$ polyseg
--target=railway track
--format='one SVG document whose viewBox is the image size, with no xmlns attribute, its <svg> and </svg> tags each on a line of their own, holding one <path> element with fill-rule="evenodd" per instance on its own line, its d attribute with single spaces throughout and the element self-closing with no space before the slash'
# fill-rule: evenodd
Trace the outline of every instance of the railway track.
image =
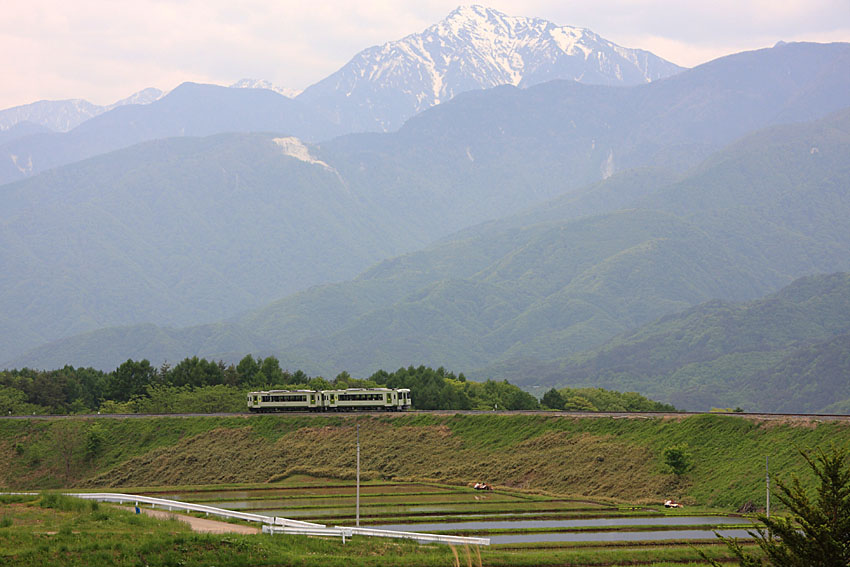
<svg viewBox="0 0 850 567">
<path fill-rule="evenodd" d="M 850 414 L 809 414 L 787 413 L 745 412 L 595 412 L 526 410 L 509 411 L 505 410 L 494 411 L 478 410 L 411 410 L 403 412 L 363 411 L 317 412 L 289 411 L 284 412 L 259 414 L 247 412 L 243 413 L 190 413 L 168 414 L 97 414 L 0 416 L 0 419 L 24 420 L 29 419 L 49 420 L 72 419 L 139 419 L 175 417 L 187 418 L 192 417 L 253 418 L 263 415 L 294 416 L 352 416 L 365 415 L 389 417 L 399 417 L 407 415 L 536 415 L 552 417 L 581 418 L 645 419 L 654 418 L 677 418 L 702 415 L 711 415 L 747 418 L 765 420 L 778 420 L 850 421 Z"/>
</svg>

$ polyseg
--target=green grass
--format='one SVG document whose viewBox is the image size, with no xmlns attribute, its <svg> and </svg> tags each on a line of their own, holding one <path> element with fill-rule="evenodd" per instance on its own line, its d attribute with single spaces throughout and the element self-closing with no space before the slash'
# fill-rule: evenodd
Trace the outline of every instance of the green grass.
<svg viewBox="0 0 850 567">
<path fill-rule="evenodd" d="M 33 502 L 2 506 L 2 517 L 12 518 L 10 525 L 0 528 L 0 565 L 12 561 L 15 566 L 70 565 L 90 566 L 111 565 L 203 565 L 234 566 L 266 564 L 333 565 L 387 565 L 387 556 L 401 558 L 400 565 L 416 565 L 417 557 L 426 565 L 449 565 L 450 550 L 444 546 L 430 546 L 420 550 L 415 544 L 358 539 L 343 546 L 341 541 L 295 536 L 282 537 L 195 534 L 190 532 L 187 524 L 173 520 L 163 521 L 102 505 L 93 509 L 90 502 L 60 496 L 44 495 L 41 506 Z"/>
<path fill-rule="evenodd" d="M 421 545 L 411 542 L 378 538 L 355 537 L 343 545 L 341 540 L 298 536 L 239 535 L 208 535 L 191 533 L 186 524 L 173 520 L 159 520 L 112 507 L 52 494 L 45 494 L 38 501 L 2 502 L 0 517 L 11 519 L 10 523 L 0 523 L 0 564 L 39 567 L 44 565 L 97 567 L 109 565 L 125 566 L 214 565 L 221 567 L 256 565 L 279 565 L 368 567 L 389 565 L 420 566 L 480 565 L 485 566 L 580 565 L 592 566 L 640 564 L 657 566 L 699 564 L 696 548 L 683 543 L 545 544 L 500 545 L 475 549 L 437 545 Z M 712 542 L 697 545 L 711 556 L 722 559 L 728 558 L 725 548 Z"/>
<path fill-rule="evenodd" d="M 797 450 L 850 444 L 850 425 L 841 422 L 795 421 L 768 421 L 728 415 L 713 415 L 667 418 L 565 418 L 548 415 L 425 415 L 387 416 L 259 416 L 247 418 L 204 418 L 101 419 L 96 422 L 103 440 L 101 452 L 93 456 L 85 453 L 85 435 L 94 420 L 12 420 L 0 422 L 0 485 L 9 489 L 82 488 L 136 490 L 147 492 L 175 492 L 205 484 L 204 491 L 237 490 L 253 487 L 292 491 L 286 495 L 302 497 L 311 491 L 329 498 L 351 486 L 355 475 L 355 424 L 361 429 L 361 477 L 365 488 L 385 495 L 393 484 L 416 485 L 415 493 L 429 492 L 429 481 L 458 490 L 478 480 L 497 485 L 499 498 L 509 494 L 529 501 L 552 494 L 610 504 L 625 502 L 649 505 L 670 497 L 695 505 L 735 509 L 747 502 L 762 503 L 764 496 L 764 458 L 769 455 L 773 477 L 786 478 L 798 473 L 805 483 L 812 481 Z M 662 462 L 665 447 L 686 445 L 692 466 L 682 477 L 671 474 Z M 63 454 L 59 435 L 64 427 L 76 428 L 81 442 Z M 230 497 L 217 494 L 208 501 Z"/>
</svg>

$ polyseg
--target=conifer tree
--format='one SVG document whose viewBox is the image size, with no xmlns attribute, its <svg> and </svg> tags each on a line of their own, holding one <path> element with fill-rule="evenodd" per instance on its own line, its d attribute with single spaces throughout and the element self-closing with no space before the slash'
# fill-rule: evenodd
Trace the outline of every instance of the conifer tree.
<svg viewBox="0 0 850 567">
<path fill-rule="evenodd" d="M 828 453 L 819 450 L 814 457 L 800 451 L 803 457 L 813 471 L 819 484 L 816 496 L 812 499 L 797 477 L 793 477 L 790 485 L 777 481 L 778 490 L 777 497 L 790 511 L 790 517 L 775 517 L 758 516 L 764 527 L 750 533 L 764 554 L 757 556 L 746 552 L 737 539 L 722 538 L 736 556 L 743 567 L 760 567 L 767 565 L 774 567 L 847 567 L 850 563 L 850 469 L 847 451 L 834 448 Z M 710 560 L 712 564 L 719 567 L 717 563 Z"/>
</svg>

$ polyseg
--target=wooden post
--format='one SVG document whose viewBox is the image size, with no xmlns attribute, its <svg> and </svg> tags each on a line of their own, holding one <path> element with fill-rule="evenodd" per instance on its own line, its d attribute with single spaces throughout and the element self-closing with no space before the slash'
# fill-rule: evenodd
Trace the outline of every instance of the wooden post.
<svg viewBox="0 0 850 567">
<path fill-rule="evenodd" d="M 357 433 L 356 450 L 356 526 L 360 527 L 360 454 L 359 431 L 359 424 L 357 424 L 356 429 Z"/>
<path fill-rule="evenodd" d="M 766 458 L 766 517 L 770 518 L 770 487 L 769 464 L 769 455 Z"/>
</svg>

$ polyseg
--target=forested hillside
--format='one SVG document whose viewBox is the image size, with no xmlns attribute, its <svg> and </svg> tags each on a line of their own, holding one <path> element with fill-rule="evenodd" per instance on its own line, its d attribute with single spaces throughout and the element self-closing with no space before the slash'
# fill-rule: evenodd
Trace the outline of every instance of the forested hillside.
<svg viewBox="0 0 850 567">
<path fill-rule="evenodd" d="M 98 328 L 143 321 L 176 326 L 215 321 L 317 283 L 356 275 L 364 266 L 423 241 L 423 234 L 404 228 L 379 209 L 362 202 L 330 168 L 288 155 L 286 146 L 269 135 L 225 134 L 208 138 L 184 138 L 155 141 L 66 168 L 55 169 L 24 182 L 1 186 L 0 246 L 0 312 L 0 360 L 45 341 Z"/>
<path fill-rule="evenodd" d="M 713 152 L 757 127 L 815 117 L 850 104 L 848 77 L 842 64 L 850 55 L 849 45 L 791 44 L 722 58 L 665 80 L 626 89 L 555 81 L 525 89 L 505 87 L 465 94 L 412 118 L 398 133 L 350 135 L 311 146 L 292 139 L 289 109 L 294 102 L 274 93 L 187 85 L 144 107 L 122 107 L 83 124 L 44 151 L 56 157 L 116 138 L 132 143 L 148 136 L 203 134 L 225 130 L 275 129 L 276 135 L 229 135 L 150 142 L 42 173 L 25 181 L 0 187 L 3 272 L 0 276 L 0 359 L 18 367 L 24 352 L 42 343 L 101 328 L 151 323 L 163 326 L 197 325 L 228 318 L 317 284 L 346 280 L 379 260 L 413 250 L 475 224 L 513 214 L 624 172 L 617 187 L 606 184 L 566 216 L 548 218 L 555 223 L 635 205 L 635 199 L 662 189 Z M 516 346 L 532 357 L 546 356 L 556 343 L 577 351 L 659 314 L 716 296 L 737 300 L 770 291 L 803 273 L 844 269 L 833 261 L 843 251 L 818 236 L 802 245 L 803 229 L 737 208 L 738 219 L 718 218 L 722 229 L 740 240 L 737 227 L 759 225 L 756 231 L 792 257 L 787 267 L 774 257 L 738 274 L 740 242 L 711 242 L 726 235 L 676 209 L 674 213 L 696 226 L 677 229 L 682 240 L 669 239 L 662 219 L 633 221 L 653 229 L 638 230 L 626 248 L 602 250 L 591 260 L 604 280 L 622 276 L 623 261 L 652 264 L 654 256 L 689 259 L 718 251 L 706 265 L 720 268 L 717 280 L 683 293 L 684 279 L 703 276 L 696 265 L 684 266 L 649 305 L 628 297 L 614 310 L 604 297 L 596 326 L 535 343 L 536 318 L 470 349 L 460 364 L 477 366 Z M 520 314 L 554 299 L 534 285 L 502 285 L 496 273 L 472 294 L 489 297 Z M 589 220 L 587 235 L 574 236 L 580 225 L 564 226 L 571 239 L 554 246 L 594 248 L 608 228 Z M 391 285 L 368 292 L 392 318 L 393 302 L 421 288 Z M 107 369 L 128 356 L 162 358 L 153 352 L 125 352 L 116 360 L 85 359 L 39 360 L 37 365 L 96 364 Z M 479 335 L 516 318 L 502 312 L 483 326 L 460 320 L 454 335 Z M 281 359 L 310 356 L 326 347 L 312 343 L 290 349 L 291 343 L 273 345 Z M 434 301 L 467 302 L 470 286 L 435 288 Z M 648 165 L 672 170 L 652 180 L 625 171 Z M 397 359 L 382 355 L 371 369 L 395 359 L 404 365 L 419 356 L 409 351 Z M 700 188 L 713 193 L 715 182 L 686 175 Z M 23 148 L 8 146 L 7 153 L 28 162 Z M 472 266 L 491 248 L 480 240 L 483 251 L 472 251 Z M 525 233 L 516 234 L 514 254 L 523 250 Z M 631 252 L 601 266 L 602 260 L 627 249 Z M 582 294 L 587 284 L 574 279 L 573 291 Z M 359 304 L 337 316 L 364 313 Z M 827 160 L 827 145 L 811 159 Z M 571 266 L 551 266 L 574 278 Z M 556 304 L 551 314 L 561 320 L 564 311 Z M 831 210 L 843 211 L 840 203 L 822 203 Z M 215 353 L 247 352 L 240 346 Z M 314 122 L 300 114 L 298 124 Z M 239 335 L 248 341 L 253 328 Z M 468 270 L 449 278 L 467 278 Z M 306 329 L 297 341 L 312 337 Z M 420 281 L 436 281 L 427 273 Z"/>
<path fill-rule="evenodd" d="M 713 406 L 784 412 L 836 412 L 848 407 L 850 384 L 847 379 L 850 362 L 850 273 L 803 278 L 764 299 L 742 304 L 712 301 L 664 318 L 615 339 L 595 351 L 534 369 L 548 381 L 571 386 L 590 385 L 618 389 L 637 389 L 653 398 L 668 401 L 679 407 L 690 409 L 707 409 Z"/>
<path fill-rule="evenodd" d="M 850 269 L 850 207 L 843 186 L 849 167 L 843 156 L 850 155 L 850 112 L 842 112 L 816 122 L 773 128 L 748 137 L 718 153 L 678 181 L 663 173 L 653 185 L 653 169 L 623 175 L 504 221 L 495 221 L 457 234 L 423 250 L 381 262 L 352 281 L 312 288 L 220 326 L 160 332 L 146 326 L 142 336 L 134 329 L 104 330 L 58 343 L 14 361 L 13 366 L 58 366 L 70 359 L 109 368 L 121 363 L 113 354 L 140 344 L 139 355 L 158 362 L 168 359 L 175 343 L 133 339 L 153 336 L 203 348 L 206 336 L 219 354 L 251 347 L 251 337 L 262 337 L 253 351 L 276 355 L 285 366 L 332 376 L 344 370 L 366 377 L 381 368 L 444 363 L 473 377 L 503 379 L 528 387 L 574 386 L 555 371 L 565 357 L 598 347 L 616 335 L 715 298 L 737 301 L 757 299 L 806 274 Z M 615 387 L 651 395 L 685 408 L 734 407 L 749 401 L 693 393 L 674 398 L 635 379 Z M 766 398 L 756 398 L 748 409 L 768 409 Z M 568 210 L 604 213 L 575 219 Z M 591 372 L 581 385 L 606 385 L 592 382 Z M 609 196 L 611 205 L 620 210 L 603 211 Z M 750 376 L 742 369 L 733 376 Z"/>
</svg>

